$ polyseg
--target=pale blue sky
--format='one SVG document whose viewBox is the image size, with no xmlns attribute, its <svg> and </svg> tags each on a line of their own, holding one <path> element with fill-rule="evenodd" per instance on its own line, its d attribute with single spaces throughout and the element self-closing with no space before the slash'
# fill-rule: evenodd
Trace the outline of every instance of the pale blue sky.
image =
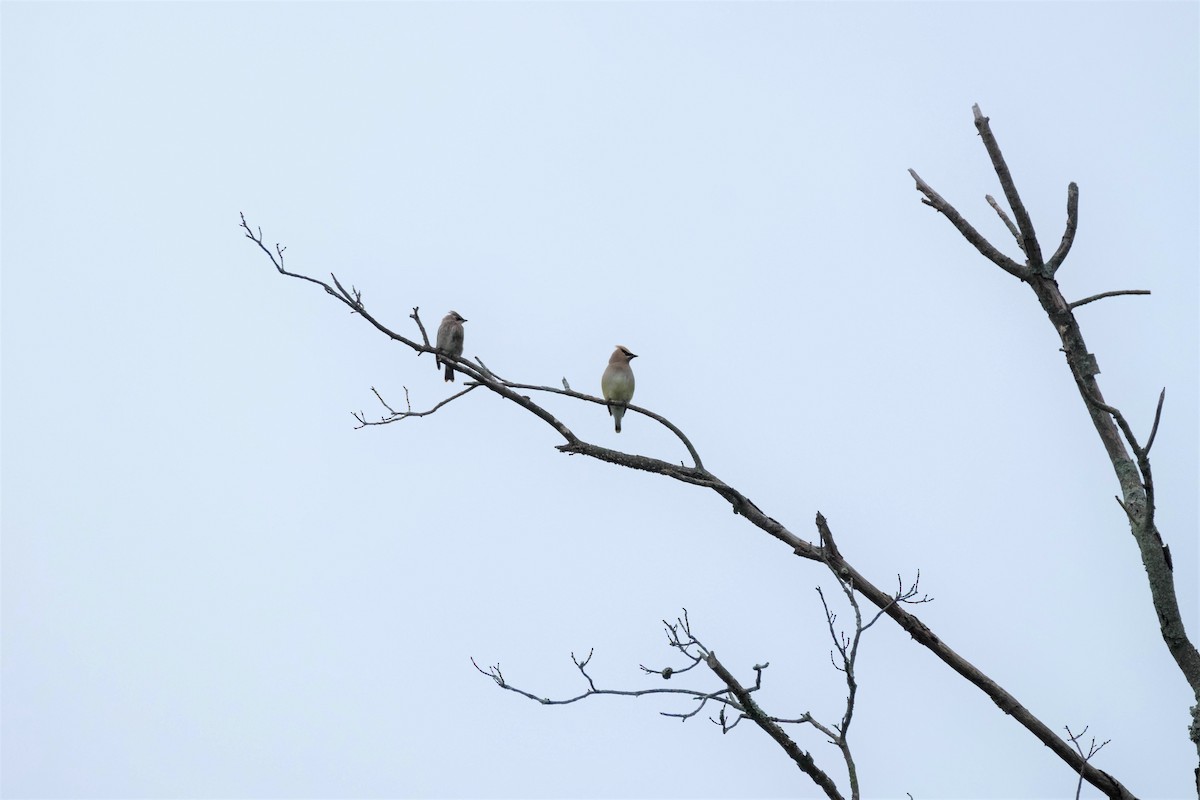
<svg viewBox="0 0 1200 800">
<path fill-rule="evenodd" d="M 1081 185 L 1079 237 L 1059 280 L 1069 298 L 1134 287 L 1154 294 L 1105 300 L 1078 311 L 1106 395 L 1144 435 L 1162 385 L 1168 401 L 1153 454 L 1160 513 L 1190 634 L 1198 639 L 1200 4 L 1190 3 L 3 3 L 2 22 L 2 790 L 4 797 L 783 797 L 817 793 L 761 731 L 663 719 L 671 700 L 601 698 L 550 710 L 498 689 L 469 664 L 499 662 L 512 683 L 555 697 L 582 689 L 568 653 L 596 647 L 591 674 L 608 688 L 656 687 L 636 666 L 673 664 L 658 621 L 688 607 L 696 633 L 747 681 L 753 664 L 771 661 L 760 700 L 772 714 L 837 719 L 843 694 L 814 587 L 830 578 L 744 522 L 711 492 L 557 453 L 553 434 L 513 406 L 478 392 L 426 419 L 355 432 L 351 411 L 379 412 L 369 387 L 424 409 L 449 394 L 427 358 L 416 360 L 311 286 L 281 278 L 238 230 L 238 211 L 287 248 L 292 269 L 354 284 L 384 324 L 415 336 L 408 312 L 419 305 L 428 327 L 451 307 L 467 316 L 466 351 L 511 379 L 594 391 L 614 343 L 636 351 L 637 400 L 685 429 L 710 469 L 803 537 L 822 510 L 851 562 L 884 587 L 921 569 L 926 624 L 1055 729 L 1084 727 L 1109 743 L 1096 762 L 1144 798 L 1187 797 L 1195 755 L 1185 736 L 1191 697 L 1159 637 L 1136 549 L 1114 496 L 1118 487 L 1032 292 L 976 254 L 913 190 L 912 167 L 1010 255 L 1018 250 L 982 197 L 1000 192 L 970 118 L 974 102 L 989 116 L 1044 243 L 1053 249 L 1061 234 L 1068 181 Z M 866 797 L 1072 797 L 1074 778 L 1050 752 L 889 623 L 864 642 L 854 744 Z M 667 459 L 685 458 L 671 435 L 631 413 L 618 439 L 598 405 L 545 400 L 585 439 Z M 844 787 L 836 752 L 810 730 L 792 733 Z"/>
</svg>

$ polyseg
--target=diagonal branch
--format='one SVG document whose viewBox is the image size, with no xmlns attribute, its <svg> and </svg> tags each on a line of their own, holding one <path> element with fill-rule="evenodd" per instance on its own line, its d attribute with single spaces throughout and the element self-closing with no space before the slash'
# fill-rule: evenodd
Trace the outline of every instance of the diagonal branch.
<svg viewBox="0 0 1200 800">
<path fill-rule="evenodd" d="M 1002 253 L 978 231 L 949 203 L 943 198 L 912 169 L 908 169 L 910 176 L 915 180 L 918 190 L 926 196 L 923 202 L 943 214 L 959 231 L 967 241 L 975 247 L 980 253 L 1007 272 L 1024 281 L 1028 279 L 1031 273 L 1028 267 L 1019 264 Z"/>
<path fill-rule="evenodd" d="M 1126 798 L 1132 796 L 1114 778 L 1084 763 L 1069 746 L 998 684 L 949 647 L 922 622 L 895 603 L 891 595 L 874 586 L 833 549 L 829 552 L 791 532 L 786 526 L 765 513 L 745 495 L 704 468 L 687 466 L 598 446 L 582 440 L 561 421 L 526 395 L 496 377 L 491 370 L 462 358 L 452 358 L 442 354 L 460 372 L 495 394 L 512 402 L 552 427 L 565 441 L 555 448 L 565 454 L 578 454 L 623 467 L 651 472 L 714 491 L 729 503 L 733 511 L 764 532 L 787 545 L 795 555 L 806 559 L 828 563 L 835 572 L 851 581 L 863 597 L 882 610 L 917 641 L 963 677 L 985 692 L 1000 708 L 1013 717 L 1075 770 L 1083 769 L 1088 780 L 1111 798 Z M 262 243 L 261 230 L 256 237 L 243 218 L 242 225 L 250 239 L 263 249 L 281 274 L 319 285 L 382 333 L 420 353 L 433 352 L 431 348 L 396 334 L 380 323 L 363 308 L 359 296 L 315 279 L 284 270 L 281 255 L 279 261 Z M 817 525 L 822 541 L 832 541 L 824 516 L 817 514 Z M 1029 280 L 1026 268 L 1010 262 L 1013 269 L 1006 269 L 1024 280 Z M 962 218 L 947 204 L 949 219 Z M 918 187 L 925 186 L 933 196 L 938 196 L 917 177 Z"/>
<path fill-rule="evenodd" d="M 919 619 L 894 601 L 893 597 L 873 585 L 841 556 L 829 560 L 830 569 L 843 579 L 851 582 L 864 597 L 961 676 L 981 690 L 1004 712 L 1024 727 L 1077 772 L 1082 771 L 1090 783 L 1115 800 L 1128 800 L 1134 796 L 1116 779 L 1084 762 L 1065 741 L 995 681 L 951 648 Z M 819 513 L 815 521 L 823 539 L 829 537 L 827 520 Z"/>
<path fill-rule="evenodd" d="M 991 194 L 986 194 L 985 199 L 997 214 L 1013 236 L 1017 244 L 1023 251 L 1024 245 L 1020 232 L 1016 226 Z"/>
<path fill-rule="evenodd" d="M 1022 249 L 1026 255 L 1028 267 L 1039 274 L 1044 267 L 1040 246 L 1037 240 L 1031 219 L 1019 195 L 1013 179 L 995 138 L 991 133 L 988 118 L 984 117 L 977 104 L 973 106 L 975 123 L 992 163 L 1021 235 Z"/>
<path fill-rule="evenodd" d="M 705 662 L 725 684 L 741 705 L 746 716 L 753 721 L 781 746 L 797 765 L 803 771 L 823 790 L 828 797 L 837 800 L 843 800 L 843 797 L 830 777 L 818 767 L 810 754 L 800 749 L 781 727 L 760 708 L 751 695 L 716 657 L 715 652 L 710 651 Z"/>
</svg>

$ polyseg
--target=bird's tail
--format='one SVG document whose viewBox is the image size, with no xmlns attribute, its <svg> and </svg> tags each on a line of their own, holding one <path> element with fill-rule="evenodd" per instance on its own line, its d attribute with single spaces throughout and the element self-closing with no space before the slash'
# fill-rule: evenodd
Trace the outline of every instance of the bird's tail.
<svg viewBox="0 0 1200 800">
<path fill-rule="evenodd" d="M 615 433 L 621 433 L 621 424 L 622 418 L 625 412 L 625 408 L 619 405 L 617 406 L 610 406 L 610 414 L 613 416 L 615 425 Z"/>
<path fill-rule="evenodd" d="M 454 372 L 452 366 L 450 362 L 447 361 L 442 363 L 446 364 L 445 365 L 444 382 L 455 382 Z"/>
</svg>

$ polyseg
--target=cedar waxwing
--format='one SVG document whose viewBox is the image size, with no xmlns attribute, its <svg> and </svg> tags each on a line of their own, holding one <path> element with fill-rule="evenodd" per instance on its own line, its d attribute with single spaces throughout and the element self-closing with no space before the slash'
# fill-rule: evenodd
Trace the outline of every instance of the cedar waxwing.
<svg viewBox="0 0 1200 800">
<path fill-rule="evenodd" d="M 455 311 L 451 310 L 442 320 L 437 333 L 436 344 L 437 351 L 456 357 L 460 357 L 463 351 L 464 341 L 464 331 L 462 323 L 468 321 Z M 455 382 L 454 372 L 450 362 L 439 358 L 435 358 L 435 366 L 445 364 L 445 373 L 444 382 Z"/>
<path fill-rule="evenodd" d="M 618 345 L 611 356 L 608 365 L 603 374 L 601 383 L 603 396 L 610 404 L 608 408 L 610 414 L 614 419 L 616 432 L 621 433 L 621 420 L 626 410 L 625 406 L 633 397 L 635 386 L 634 375 L 629 362 L 637 356 L 625 347 Z"/>
</svg>

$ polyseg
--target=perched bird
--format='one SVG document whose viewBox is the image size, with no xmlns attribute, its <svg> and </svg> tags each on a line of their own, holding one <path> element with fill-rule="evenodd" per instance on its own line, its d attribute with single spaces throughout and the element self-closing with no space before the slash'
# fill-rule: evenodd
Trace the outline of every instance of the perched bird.
<svg viewBox="0 0 1200 800">
<path fill-rule="evenodd" d="M 634 375 L 629 362 L 637 356 L 624 346 L 618 345 L 611 356 L 602 377 L 601 384 L 603 396 L 609 402 L 608 411 L 614 419 L 616 432 L 621 433 L 621 421 L 626 409 L 626 405 L 633 397 L 635 386 Z"/>
<path fill-rule="evenodd" d="M 456 358 L 462 355 L 464 343 L 464 331 L 462 323 L 468 321 L 455 311 L 451 310 L 442 320 L 439 327 L 436 340 L 436 351 Z M 450 362 L 439 357 L 435 361 L 435 367 L 445 363 L 445 382 L 455 382 L 454 372 Z"/>
</svg>

